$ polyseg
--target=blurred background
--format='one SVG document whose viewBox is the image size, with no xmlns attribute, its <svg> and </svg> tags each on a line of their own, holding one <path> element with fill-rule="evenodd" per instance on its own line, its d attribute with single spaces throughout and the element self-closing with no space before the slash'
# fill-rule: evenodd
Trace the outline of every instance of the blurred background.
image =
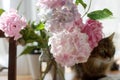
<svg viewBox="0 0 120 80">
<path fill-rule="evenodd" d="M 99 9 L 102 9 L 107 8 L 113 12 L 113 17 L 109 19 L 101 20 L 101 21 L 103 24 L 104 28 L 103 29 L 103 33 L 104 31 L 105 37 L 106 37 L 113 33 L 114 32 L 115 32 L 114 41 L 114 42 L 116 49 L 115 58 L 116 60 L 120 60 L 120 0 L 93 0 L 92 3 L 90 10 L 91 11 Z M 29 22 L 29 20 L 34 21 L 35 21 L 37 17 L 36 14 L 37 14 L 36 7 L 35 5 L 37 0 L 0 0 L 0 8 L 3 8 L 5 10 L 9 10 L 11 8 L 15 8 L 15 10 L 21 1 L 22 1 L 22 3 L 20 7 L 19 12 L 20 14 L 25 16 Z M 35 61 L 30 59 L 28 56 L 24 55 L 22 56 L 17 58 L 17 75 L 30 75 L 34 72 L 30 69 L 34 69 L 35 68 L 31 68 L 31 65 L 35 62 L 37 61 Z M 3 66 L 7 67 L 8 65 L 8 44 L 6 39 L 0 39 L 0 67 Z M 25 47 L 21 46 L 17 46 L 17 55 L 19 55 L 23 49 Z M 85 14 L 84 13 L 83 7 L 82 9 L 80 5 L 79 7 L 79 10 L 81 14 Z M 6 74 L 6 72 L 0 72 L 0 75 Z M 85 2 L 89 4 L 89 1 L 91 0 L 84 0 Z M 38 60 L 38 57 L 35 59 Z M 34 66 L 37 66 L 37 62 L 36 65 Z M 118 63 L 120 63 L 119 61 Z"/>
</svg>

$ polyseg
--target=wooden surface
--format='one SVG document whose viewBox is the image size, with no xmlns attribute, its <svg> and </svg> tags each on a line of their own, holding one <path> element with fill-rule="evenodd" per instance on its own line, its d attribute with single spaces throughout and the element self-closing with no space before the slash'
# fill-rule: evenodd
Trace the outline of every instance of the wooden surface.
<svg viewBox="0 0 120 80">
<path fill-rule="evenodd" d="M 111 78 L 110 80 L 112 79 L 112 80 L 120 80 L 120 71 L 114 71 L 114 72 L 109 73 L 110 76 L 112 76 L 107 78 Z M 23 75 L 23 76 L 17 76 L 17 80 L 34 80 L 32 79 L 31 75 Z M 65 80 L 72 80 L 72 75 L 71 72 L 69 70 L 66 72 L 65 77 L 66 79 Z M 2 75 L 0 76 L 0 80 L 9 80 L 7 79 L 7 76 L 4 76 Z M 51 79 L 49 74 L 47 75 L 47 78 L 45 80 L 53 80 Z M 106 78 L 100 80 L 109 80 L 109 79 L 106 79 Z M 118 79 L 116 79 L 117 77 Z M 113 78 L 113 79 L 112 78 Z"/>
<path fill-rule="evenodd" d="M 17 76 L 17 80 L 32 80 L 32 77 L 30 76 Z M 0 80 L 8 80 L 8 77 L 6 76 L 0 76 Z"/>
<path fill-rule="evenodd" d="M 0 37 L 4 38 L 5 37 L 3 32 L 0 30 Z"/>
</svg>

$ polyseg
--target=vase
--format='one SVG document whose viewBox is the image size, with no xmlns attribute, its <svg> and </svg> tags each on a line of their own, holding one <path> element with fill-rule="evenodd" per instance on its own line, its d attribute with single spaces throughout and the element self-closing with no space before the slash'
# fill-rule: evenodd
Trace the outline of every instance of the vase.
<svg viewBox="0 0 120 80">
<path fill-rule="evenodd" d="M 40 68 L 39 59 L 39 55 L 37 54 L 30 54 L 32 55 L 28 55 L 28 60 L 30 72 L 31 75 L 33 80 L 39 80 L 40 76 Z"/>
<path fill-rule="evenodd" d="M 52 66 L 51 70 L 50 71 L 52 78 L 52 80 L 65 80 L 64 77 L 65 79 L 64 74 L 65 70 L 64 72 L 65 68 L 60 66 L 59 64 L 56 64 L 56 66 Z"/>
<path fill-rule="evenodd" d="M 41 54 L 39 58 L 40 64 L 40 72 L 41 76 L 40 74 L 41 79 L 39 80 L 49 80 L 47 79 L 51 80 L 64 80 L 64 67 L 62 67 L 58 64 L 57 64 L 49 50 L 49 48 L 46 48 L 42 49 L 42 50 Z M 48 79 L 46 78 L 48 75 L 49 73 L 49 78 Z M 51 79 L 50 78 L 51 76 Z"/>
</svg>

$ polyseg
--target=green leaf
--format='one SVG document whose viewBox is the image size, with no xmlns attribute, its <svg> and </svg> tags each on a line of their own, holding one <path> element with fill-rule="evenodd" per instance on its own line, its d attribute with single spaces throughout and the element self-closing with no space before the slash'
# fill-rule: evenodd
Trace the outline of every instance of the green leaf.
<svg viewBox="0 0 120 80">
<path fill-rule="evenodd" d="M 46 30 L 40 30 L 41 37 L 44 39 L 48 36 L 47 35 L 45 31 Z"/>
<path fill-rule="evenodd" d="M 76 3 L 78 6 L 79 2 L 85 9 L 87 6 L 87 4 L 82 0 L 76 0 L 75 4 Z"/>
<path fill-rule="evenodd" d="M 111 11 L 105 8 L 106 9 L 101 10 L 97 10 L 87 14 L 88 17 L 94 20 L 104 19 L 109 17 L 113 15 Z"/>
<path fill-rule="evenodd" d="M 36 48 L 38 47 L 36 46 L 27 46 L 22 52 L 20 55 L 20 56 L 23 55 L 29 54 Z"/>
<path fill-rule="evenodd" d="M 41 32 L 43 33 L 40 35 L 36 33 L 35 33 L 34 29 L 30 27 L 26 27 L 25 29 L 21 30 L 21 32 L 19 32 L 23 35 L 22 36 L 19 40 L 21 40 L 21 38 L 23 42 L 24 40 L 24 45 L 27 45 L 25 44 L 30 43 L 37 42 L 41 48 L 44 48 L 48 46 L 47 44 L 48 42 L 48 38 L 45 32 Z M 42 31 L 41 29 L 40 31 Z M 21 41 L 19 41 L 19 42 L 20 42 Z"/>
<path fill-rule="evenodd" d="M 0 15 L 6 10 L 0 9 Z"/>
<path fill-rule="evenodd" d="M 35 30 L 30 27 L 26 27 L 25 29 L 21 30 L 20 34 L 21 33 L 22 34 L 22 38 L 25 42 L 25 44 L 34 42 L 41 37 L 33 31 Z"/>
<path fill-rule="evenodd" d="M 40 22 L 36 27 L 36 30 L 43 30 L 44 28 L 44 23 Z"/>
</svg>

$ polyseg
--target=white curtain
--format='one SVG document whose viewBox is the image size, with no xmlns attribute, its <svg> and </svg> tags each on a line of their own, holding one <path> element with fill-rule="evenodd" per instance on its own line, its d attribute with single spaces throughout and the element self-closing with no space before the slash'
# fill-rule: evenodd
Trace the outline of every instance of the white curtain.
<svg viewBox="0 0 120 80">
<path fill-rule="evenodd" d="M 3 67 L 8 67 L 8 41 L 4 38 L 0 38 L 0 68 Z"/>
<path fill-rule="evenodd" d="M 0 68 L 3 67 L 8 67 L 8 41 L 4 38 L 0 38 Z M 6 3 L 4 0 L 0 0 L 0 8 L 3 8 L 4 10 L 8 10 L 10 6 L 10 1 L 8 0 Z M 6 5 L 7 5 L 7 6 L 6 7 Z"/>
</svg>

